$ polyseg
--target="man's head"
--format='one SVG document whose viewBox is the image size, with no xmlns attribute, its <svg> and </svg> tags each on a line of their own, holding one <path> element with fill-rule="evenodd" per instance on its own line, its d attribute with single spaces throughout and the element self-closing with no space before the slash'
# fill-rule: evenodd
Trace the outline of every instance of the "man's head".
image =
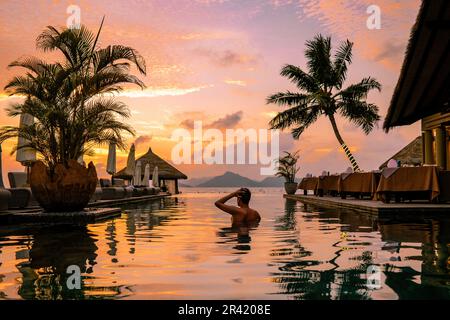
<svg viewBox="0 0 450 320">
<path fill-rule="evenodd" d="M 251 193 L 249 189 L 245 188 L 241 188 L 238 196 L 237 199 L 238 206 L 247 205 L 249 204 L 251 197 Z"/>
</svg>

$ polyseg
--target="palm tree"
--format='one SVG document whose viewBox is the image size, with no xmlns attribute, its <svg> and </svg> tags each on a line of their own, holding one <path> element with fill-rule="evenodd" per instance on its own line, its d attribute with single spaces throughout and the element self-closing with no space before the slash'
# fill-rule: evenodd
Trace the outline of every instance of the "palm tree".
<svg viewBox="0 0 450 320">
<path fill-rule="evenodd" d="M 64 58 L 61 62 L 49 63 L 34 57 L 30 57 L 12 62 L 9 66 L 25 68 L 26 74 L 14 77 L 4 88 L 12 94 L 26 97 L 24 102 L 12 105 L 8 109 L 8 115 L 14 117 L 27 113 L 36 119 L 33 125 L 21 127 L 7 126 L 0 129 L 0 142 L 13 138 L 21 137 L 29 141 L 21 148 L 31 148 L 36 150 L 49 169 L 52 176 L 57 163 L 67 165 L 70 160 L 75 160 L 84 154 L 91 155 L 95 146 L 108 143 L 113 140 L 120 148 L 125 148 L 125 141 L 122 134 L 126 132 L 133 135 L 134 131 L 132 127 L 122 122 L 120 118 L 128 118 L 130 114 L 128 107 L 123 103 L 116 100 L 110 93 L 121 92 L 123 84 L 135 84 L 144 89 L 144 83 L 129 72 L 132 63 L 141 74 L 146 74 L 145 61 L 135 49 L 120 45 L 111 45 L 104 48 L 98 48 L 97 43 L 104 21 L 96 35 L 83 26 L 78 29 L 59 29 L 50 26 L 37 37 L 37 48 L 45 51 L 59 51 Z"/>
<path fill-rule="evenodd" d="M 272 129 L 284 129 L 292 127 L 292 134 L 294 139 L 298 139 L 304 131 L 322 115 L 326 116 L 330 122 L 337 140 L 345 152 L 355 171 L 361 170 L 343 139 L 337 127 L 335 115 L 339 114 L 362 129 L 365 134 L 369 134 L 380 119 L 377 106 L 366 101 L 368 93 L 373 89 L 381 90 L 381 85 L 378 81 L 371 77 L 364 78 L 359 82 L 342 89 L 344 83 L 346 79 L 348 66 L 352 61 L 352 50 L 353 44 L 348 40 L 341 42 L 332 59 L 331 46 L 331 38 L 318 35 L 313 40 L 307 41 L 305 54 L 307 61 L 308 72 L 303 71 L 299 66 L 287 65 L 282 68 L 281 75 L 287 78 L 297 86 L 300 92 L 293 92 L 289 91 L 276 93 L 267 98 L 267 103 L 272 103 L 288 107 L 285 111 L 279 112 L 269 123 Z"/>
</svg>

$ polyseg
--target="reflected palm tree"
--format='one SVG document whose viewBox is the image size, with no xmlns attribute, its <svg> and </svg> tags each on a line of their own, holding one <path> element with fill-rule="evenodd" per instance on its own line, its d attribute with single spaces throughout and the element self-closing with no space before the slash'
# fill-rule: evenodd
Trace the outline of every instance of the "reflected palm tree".
<svg viewBox="0 0 450 320">
<path fill-rule="evenodd" d="M 321 299 L 367 299 L 370 297 L 365 278 L 361 276 L 366 273 L 367 267 L 373 263 L 370 252 L 365 252 L 358 259 L 360 262 L 359 267 L 341 270 L 336 262 L 342 251 L 339 246 L 340 241 L 333 245 L 339 248 L 335 253 L 335 257 L 328 262 L 335 266 L 332 268 L 324 271 L 314 270 L 314 266 L 322 264 L 322 261 L 315 261 L 307 258 L 313 254 L 304 248 L 299 241 L 299 234 L 297 230 L 296 214 L 300 211 L 295 201 L 286 199 L 284 213 L 284 215 L 277 218 L 275 229 L 278 232 L 291 232 L 280 239 L 282 246 L 272 250 L 272 256 L 275 264 L 279 265 L 279 272 L 272 273 L 272 281 L 279 284 L 281 290 L 276 294 L 285 294 L 293 296 L 296 299 L 312 299 L 316 300 Z"/>
<path fill-rule="evenodd" d="M 122 297 L 123 286 L 99 286 L 94 283 L 95 279 L 91 275 L 96 264 L 97 252 L 96 240 L 91 235 L 85 226 L 56 226 L 37 228 L 26 232 L 31 235 L 33 240 L 28 253 L 28 261 L 19 263 L 17 267 L 22 276 L 22 282 L 17 293 L 24 299 L 50 300 L 93 299 L 103 298 Z M 66 284 L 73 273 L 67 273 L 68 266 L 79 266 L 81 274 L 81 289 L 72 289 Z"/>
<path fill-rule="evenodd" d="M 118 241 L 116 237 L 116 224 L 114 219 L 107 224 L 106 231 L 106 239 L 108 240 L 107 244 L 109 248 L 108 252 L 106 253 L 112 257 L 112 261 L 113 263 L 117 263 L 118 261 L 116 257 L 117 253 L 117 247 Z"/>
<path fill-rule="evenodd" d="M 55 226 L 37 229 L 32 231 L 33 242 L 29 254 L 28 261 L 20 263 L 17 267 L 22 274 L 22 283 L 18 292 L 21 297 L 25 299 L 81 299 L 85 298 L 86 287 L 84 281 L 93 270 L 95 263 L 97 247 L 94 240 L 88 232 L 85 226 Z M 81 289 L 69 289 L 67 285 L 68 276 L 72 275 L 67 273 L 67 268 L 73 265 L 78 266 L 82 274 Z"/>
</svg>

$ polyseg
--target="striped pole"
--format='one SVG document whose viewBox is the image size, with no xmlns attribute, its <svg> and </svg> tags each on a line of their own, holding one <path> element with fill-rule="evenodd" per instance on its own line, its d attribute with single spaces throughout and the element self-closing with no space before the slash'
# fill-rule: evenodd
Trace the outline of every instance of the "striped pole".
<svg viewBox="0 0 450 320">
<path fill-rule="evenodd" d="M 350 151 L 350 150 L 344 142 L 341 146 L 345 152 L 352 165 L 353 169 L 354 172 L 358 172 L 361 171 L 356 161 Z"/>
</svg>

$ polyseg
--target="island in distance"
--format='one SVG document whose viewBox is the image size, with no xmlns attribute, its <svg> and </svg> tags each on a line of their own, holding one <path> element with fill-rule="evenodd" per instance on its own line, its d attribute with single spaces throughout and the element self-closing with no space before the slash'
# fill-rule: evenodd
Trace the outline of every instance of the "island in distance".
<svg viewBox="0 0 450 320">
<path fill-rule="evenodd" d="M 184 183 L 180 183 L 180 187 L 209 187 L 213 188 L 224 187 L 274 187 L 278 188 L 283 187 L 284 183 L 285 182 L 283 178 L 271 176 L 272 177 L 267 177 L 261 181 L 256 181 L 232 172 L 227 171 L 222 175 L 214 177 L 199 178 L 195 178 L 188 180 Z"/>
</svg>

